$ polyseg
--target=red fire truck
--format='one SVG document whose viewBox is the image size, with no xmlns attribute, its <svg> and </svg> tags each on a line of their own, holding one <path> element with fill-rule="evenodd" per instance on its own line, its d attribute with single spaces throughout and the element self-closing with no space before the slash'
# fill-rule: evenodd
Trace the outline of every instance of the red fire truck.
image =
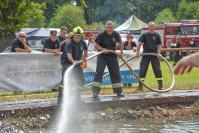
<svg viewBox="0 0 199 133">
<path fill-rule="evenodd" d="M 189 47 L 199 47 L 199 20 L 183 20 L 179 23 L 170 23 L 159 26 L 158 25 L 155 29 L 156 33 L 157 31 L 160 35 L 163 43 L 163 48 L 169 48 L 173 46 L 175 47 L 177 41 L 181 41 L 180 42 L 182 48 Z M 143 33 L 148 31 L 148 28 L 143 28 L 145 29 L 142 29 L 141 33 Z"/>
<path fill-rule="evenodd" d="M 86 30 L 84 31 L 85 35 L 85 40 L 89 40 L 92 35 L 97 35 L 101 33 L 101 31 L 97 30 Z"/>
</svg>

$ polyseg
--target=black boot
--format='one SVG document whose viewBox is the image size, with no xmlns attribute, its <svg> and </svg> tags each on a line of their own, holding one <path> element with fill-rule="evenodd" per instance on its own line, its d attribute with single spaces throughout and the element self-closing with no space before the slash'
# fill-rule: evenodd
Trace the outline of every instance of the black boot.
<svg viewBox="0 0 199 133">
<path fill-rule="evenodd" d="M 58 106 L 61 106 L 63 98 L 63 88 L 61 87 L 59 87 L 58 99 L 57 100 Z"/>
<path fill-rule="evenodd" d="M 117 97 L 122 98 L 120 97 L 124 97 L 124 94 L 122 93 L 117 93 Z"/>
<path fill-rule="evenodd" d="M 139 90 L 143 91 L 143 86 L 141 82 L 139 82 L 139 86 L 138 86 L 137 90 Z"/>
<path fill-rule="evenodd" d="M 159 90 L 163 90 L 163 85 L 162 80 L 158 80 L 158 88 Z"/>
<path fill-rule="evenodd" d="M 93 93 L 93 98 L 98 99 L 100 97 L 98 96 L 100 92 L 100 88 L 95 86 L 92 87 Z"/>
</svg>

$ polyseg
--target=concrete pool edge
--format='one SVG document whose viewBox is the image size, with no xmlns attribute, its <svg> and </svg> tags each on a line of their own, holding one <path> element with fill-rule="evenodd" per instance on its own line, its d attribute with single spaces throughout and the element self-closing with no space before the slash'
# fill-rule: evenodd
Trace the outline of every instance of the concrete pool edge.
<svg viewBox="0 0 199 133">
<path fill-rule="evenodd" d="M 144 107 L 160 105 L 170 105 L 181 104 L 192 103 L 198 100 L 199 98 L 199 90 L 182 90 L 178 91 L 172 91 L 165 93 L 161 93 L 151 92 L 145 93 L 129 94 L 124 96 L 126 97 L 118 99 L 113 95 L 100 95 L 100 96 L 99 100 L 93 99 L 91 95 L 83 95 L 81 100 L 81 106 L 82 106 L 84 110 L 102 110 L 106 108 L 128 107 L 132 107 L 133 108 L 139 106 Z M 53 107 L 57 106 L 57 101 L 56 97 L 51 99 L 43 99 L 23 100 L 14 102 L 10 102 L 0 103 L 0 112 L 12 111 L 16 110 L 31 109 L 44 108 Z"/>
</svg>

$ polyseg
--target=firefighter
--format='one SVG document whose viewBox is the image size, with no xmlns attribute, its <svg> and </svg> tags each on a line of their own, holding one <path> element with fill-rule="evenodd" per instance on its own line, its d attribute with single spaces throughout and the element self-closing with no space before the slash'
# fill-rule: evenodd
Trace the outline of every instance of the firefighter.
<svg viewBox="0 0 199 133">
<path fill-rule="evenodd" d="M 60 30 L 60 36 L 59 34 L 58 39 L 60 43 L 61 48 L 61 52 L 63 52 L 64 46 L 65 45 L 66 45 L 69 40 L 68 35 L 68 28 L 66 26 L 62 26 Z"/>
<path fill-rule="evenodd" d="M 71 34 L 70 32 L 71 38 L 67 45 L 64 45 L 63 53 L 61 57 L 61 64 L 63 69 L 62 70 L 62 84 L 60 84 L 59 91 L 58 100 L 58 104 L 60 105 L 62 100 L 63 90 L 63 86 L 64 74 L 67 69 L 77 61 L 84 60 L 86 63 L 86 60 L 88 53 L 86 42 L 83 39 L 82 41 L 82 37 L 84 33 L 84 32 L 82 28 L 78 26 L 79 27 L 74 28 L 72 32 Z M 75 79 L 77 82 L 73 84 L 77 87 L 77 97 L 79 101 L 80 99 L 80 93 L 81 89 L 84 85 L 83 70 L 81 66 L 82 65 L 76 65 L 74 69 L 73 70 L 73 75 L 75 75 Z"/>
<path fill-rule="evenodd" d="M 156 54 L 161 55 L 161 44 L 162 44 L 160 35 L 157 33 L 156 33 L 154 28 L 155 24 L 154 22 L 150 22 L 149 25 L 149 31 L 145 33 L 142 34 L 139 40 L 139 42 L 137 48 L 137 52 L 136 56 L 138 57 L 140 56 L 139 51 L 140 53 L 140 48 L 143 44 L 143 53 L 158 53 Z M 148 67 L 150 63 L 151 62 L 154 73 L 158 83 L 158 89 L 160 90 L 164 89 L 163 88 L 162 72 L 160 66 L 160 61 L 158 57 L 156 56 L 143 56 L 141 60 L 140 67 L 140 73 L 139 75 L 141 80 L 144 81 L 145 79 L 148 68 Z M 138 90 L 143 90 L 143 87 L 140 81 L 139 84 Z"/>
<path fill-rule="evenodd" d="M 123 93 L 122 93 L 120 72 L 119 67 L 117 56 L 118 55 L 116 55 L 112 53 L 105 53 L 103 54 L 98 56 L 97 59 L 97 63 L 96 74 L 94 80 L 92 90 L 93 88 L 93 98 L 98 98 L 99 92 L 100 94 L 100 89 L 103 78 L 104 71 L 106 66 L 107 66 L 110 73 L 111 80 L 112 84 L 113 91 L 117 94 L 117 97 L 124 97 Z M 122 43 L 120 35 L 116 32 L 114 30 L 114 25 L 112 21 L 107 21 L 106 24 L 106 29 L 103 33 L 99 34 L 95 41 L 95 45 L 97 50 L 99 51 L 106 50 L 116 50 L 116 43 L 119 43 L 120 45 L 121 54 L 122 56 L 123 49 L 124 47 Z"/>
</svg>

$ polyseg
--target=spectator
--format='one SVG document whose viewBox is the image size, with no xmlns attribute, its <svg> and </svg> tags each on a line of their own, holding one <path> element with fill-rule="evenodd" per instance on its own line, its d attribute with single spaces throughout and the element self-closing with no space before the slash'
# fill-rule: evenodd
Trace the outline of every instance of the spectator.
<svg viewBox="0 0 199 133">
<path fill-rule="evenodd" d="M 43 52 L 51 53 L 55 53 L 55 55 L 60 55 L 60 44 L 57 38 L 57 31 L 55 30 L 51 31 L 50 30 L 50 35 L 48 39 L 44 42 Z"/>
<path fill-rule="evenodd" d="M 60 36 L 59 34 L 58 39 L 60 43 L 61 48 L 61 52 L 63 52 L 63 49 L 65 45 L 66 45 L 69 40 L 68 35 L 67 37 L 68 32 L 68 28 L 66 26 L 62 26 L 60 30 Z"/>
<path fill-rule="evenodd" d="M 175 51 L 174 54 L 174 62 L 173 66 L 175 66 L 178 61 L 182 58 L 181 53 L 180 51 Z M 176 44 L 176 48 L 180 48 L 181 46 L 181 44 L 180 39 L 177 39 Z"/>
<path fill-rule="evenodd" d="M 95 50 L 95 45 L 96 35 L 93 34 L 90 38 L 90 40 L 88 42 L 88 51 L 95 51 L 96 49 Z"/>
<path fill-rule="evenodd" d="M 19 32 L 17 38 L 18 39 L 13 40 L 12 45 L 11 52 L 31 52 L 32 50 L 29 45 L 26 39 L 26 34 L 23 32 Z"/>
<path fill-rule="evenodd" d="M 134 50 L 135 53 L 136 49 L 136 44 L 133 40 L 133 34 L 128 34 L 127 37 L 127 41 L 124 42 L 124 50 Z M 132 85 L 131 83 L 126 83 L 128 84 L 124 84 L 124 86 L 129 87 L 133 86 Z"/>
<path fill-rule="evenodd" d="M 136 51 L 136 44 L 133 40 L 133 36 L 134 35 L 131 34 L 127 35 L 127 41 L 125 41 L 124 46 L 124 50 L 132 50 Z"/>
</svg>

